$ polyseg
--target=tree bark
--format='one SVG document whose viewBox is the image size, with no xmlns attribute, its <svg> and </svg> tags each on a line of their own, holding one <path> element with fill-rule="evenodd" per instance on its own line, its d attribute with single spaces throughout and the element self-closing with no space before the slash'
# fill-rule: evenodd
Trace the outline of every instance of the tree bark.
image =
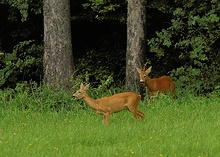
<svg viewBox="0 0 220 157">
<path fill-rule="evenodd" d="M 72 49 L 71 33 L 70 10 L 70 0 L 44 0 L 43 8 L 44 22 L 44 55 L 43 59 L 44 73 L 44 80 L 46 85 L 50 86 L 55 89 L 61 85 L 68 88 L 71 84 L 72 77 L 75 70 L 74 69 Z"/>
<path fill-rule="evenodd" d="M 125 87 L 126 85 L 126 90 L 133 91 L 137 93 L 141 93 L 141 89 L 140 80 L 136 67 L 142 67 L 145 61 L 146 55 L 146 8 L 145 3 L 146 5 L 146 0 L 128 0 L 128 4 L 127 6 L 128 10 L 127 17 L 127 42 L 126 63 L 126 82 Z"/>
</svg>

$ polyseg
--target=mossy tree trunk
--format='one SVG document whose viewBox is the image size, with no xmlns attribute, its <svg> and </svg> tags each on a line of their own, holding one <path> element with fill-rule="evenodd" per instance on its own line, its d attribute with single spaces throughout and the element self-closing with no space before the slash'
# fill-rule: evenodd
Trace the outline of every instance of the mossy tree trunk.
<svg viewBox="0 0 220 157">
<path fill-rule="evenodd" d="M 44 80 L 47 85 L 55 89 L 60 88 L 60 86 L 64 86 L 66 89 L 70 87 L 72 78 L 74 71 L 73 57 L 72 50 L 71 32 L 70 11 L 70 0 L 43 0 L 44 30 L 44 55 L 43 59 L 44 73 Z"/>
<path fill-rule="evenodd" d="M 127 42 L 126 63 L 126 90 L 133 91 L 137 93 L 141 93 L 141 88 L 140 81 L 138 73 L 136 69 L 136 67 L 142 67 L 145 61 L 146 47 L 146 0 L 128 0 L 127 9 L 128 7 L 127 18 Z"/>
</svg>

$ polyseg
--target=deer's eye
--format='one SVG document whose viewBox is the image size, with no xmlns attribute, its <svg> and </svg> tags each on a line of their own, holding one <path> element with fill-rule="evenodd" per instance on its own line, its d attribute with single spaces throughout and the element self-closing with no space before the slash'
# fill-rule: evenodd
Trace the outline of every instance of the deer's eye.
<svg viewBox="0 0 220 157">
<path fill-rule="evenodd" d="M 144 75 L 144 78 L 146 78 L 146 75 Z"/>
</svg>

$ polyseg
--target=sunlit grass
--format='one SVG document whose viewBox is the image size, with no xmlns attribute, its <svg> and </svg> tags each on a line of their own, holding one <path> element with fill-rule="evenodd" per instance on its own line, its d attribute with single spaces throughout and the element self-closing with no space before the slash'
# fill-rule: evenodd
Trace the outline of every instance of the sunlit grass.
<svg viewBox="0 0 220 157">
<path fill-rule="evenodd" d="M 102 125 L 103 116 L 98 115 L 91 109 L 75 109 L 67 111 L 63 110 L 58 112 L 54 111 L 49 111 L 42 112 L 29 109 L 18 109 L 14 108 L 4 109 L 0 111 L 0 144 L 1 156 L 20 157 L 28 156 L 33 157 L 38 157 L 46 156 L 50 157 L 63 156 L 92 157 L 133 156 L 140 157 L 144 156 L 155 157 L 160 157 L 164 156 L 168 157 L 216 157 L 220 156 L 220 131 L 220 122 L 219 117 L 220 113 L 219 106 L 219 98 L 215 97 L 214 98 L 196 97 L 189 95 L 185 97 L 180 97 L 176 100 L 169 99 L 170 97 L 162 95 L 159 99 L 155 100 L 149 105 L 144 101 L 139 104 L 139 109 L 145 113 L 145 120 L 138 123 L 129 111 L 122 111 L 111 116 L 109 125 Z M 81 104 L 72 99 L 73 104 Z"/>
</svg>

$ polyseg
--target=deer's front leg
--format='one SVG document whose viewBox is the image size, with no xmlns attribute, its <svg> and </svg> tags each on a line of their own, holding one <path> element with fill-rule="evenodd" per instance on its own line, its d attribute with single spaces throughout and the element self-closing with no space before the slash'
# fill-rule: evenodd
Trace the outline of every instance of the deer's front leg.
<svg viewBox="0 0 220 157">
<path fill-rule="evenodd" d="M 104 118 L 103 122 L 104 124 L 108 124 L 109 122 L 110 116 L 110 112 L 108 111 L 104 113 Z"/>
<path fill-rule="evenodd" d="M 150 91 L 149 94 L 148 104 L 151 104 L 152 100 L 153 96 L 154 98 L 155 93 Z"/>
</svg>

